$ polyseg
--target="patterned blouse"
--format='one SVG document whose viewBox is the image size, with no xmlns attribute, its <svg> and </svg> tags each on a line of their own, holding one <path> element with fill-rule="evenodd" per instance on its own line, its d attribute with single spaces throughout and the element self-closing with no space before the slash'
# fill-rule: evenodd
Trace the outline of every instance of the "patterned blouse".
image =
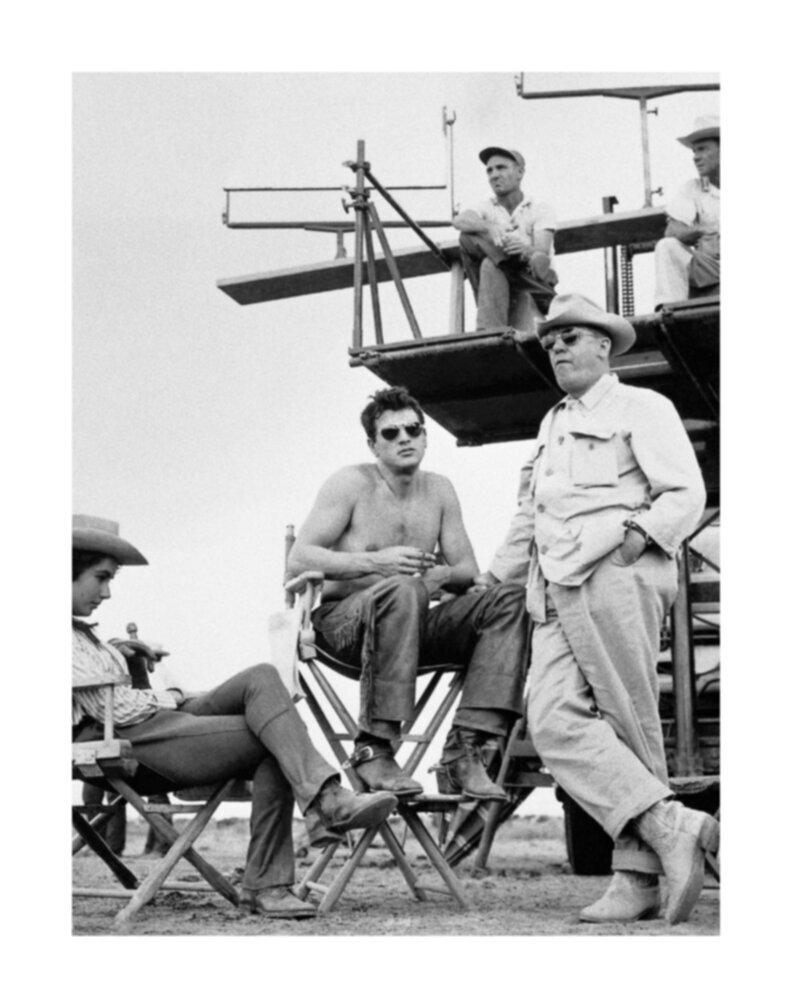
<svg viewBox="0 0 792 1008">
<path fill-rule="evenodd" d="M 73 651 L 72 686 L 88 686 L 91 682 L 112 678 L 117 684 L 114 690 L 113 709 L 114 724 L 119 727 L 135 725 L 147 719 L 159 710 L 177 708 L 176 692 L 167 690 L 133 689 L 124 657 L 113 645 L 99 641 L 87 626 L 77 623 L 73 627 Z M 72 725 L 79 724 L 86 716 L 100 723 L 104 720 L 105 705 L 103 688 L 98 686 L 94 689 L 85 688 L 72 691 Z"/>
</svg>

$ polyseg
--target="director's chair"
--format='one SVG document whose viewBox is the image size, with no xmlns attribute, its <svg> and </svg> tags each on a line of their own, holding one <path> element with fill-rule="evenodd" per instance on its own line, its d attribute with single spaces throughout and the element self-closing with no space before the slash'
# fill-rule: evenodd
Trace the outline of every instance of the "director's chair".
<svg viewBox="0 0 792 1008">
<path fill-rule="evenodd" d="M 121 888 L 75 887 L 72 895 L 76 897 L 120 898 L 128 900 L 115 917 L 117 924 L 124 925 L 161 890 L 192 892 L 217 892 L 235 906 L 240 904 L 239 894 L 230 881 L 192 848 L 222 800 L 250 800 L 245 784 L 232 779 L 211 787 L 207 799 L 196 804 L 166 804 L 146 801 L 131 784 L 138 764 L 132 757 L 132 742 L 115 737 L 113 718 L 113 694 L 117 679 L 108 677 L 88 680 L 72 686 L 73 691 L 101 688 L 104 694 L 105 719 L 102 739 L 72 743 L 72 778 L 101 785 L 117 794 L 108 805 L 72 805 L 72 825 L 78 836 L 72 843 L 73 855 L 85 844 L 103 861 L 121 884 Z M 131 805 L 169 847 L 159 863 L 141 880 L 111 850 L 98 830 L 121 802 Z M 168 877 L 180 858 L 185 858 L 204 879 L 206 883 L 168 882 Z M 193 817 L 179 834 L 166 817 L 173 814 Z"/>
<path fill-rule="evenodd" d="M 414 837 L 445 885 L 445 890 L 420 884 L 389 822 L 365 830 L 355 843 L 343 866 L 328 887 L 319 881 L 342 841 L 333 838 L 323 849 L 296 888 L 297 895 L 303 899 L 311 890 L 321 894 L 318 911 L 325 914 L 334 907 L 375 837 L 380 834 L 413 895 L 420 901 L 426 900 L 429 892 L 451 895 L 464 909 L 469 905 L 459 881 L 419 816 L 423 813 L 454 811 L 461 800 L 458 795 L 423 795 L 399 798 L 397 813 Z M 364 783 L 348 762 L 357 730 L 355 720 L 334 689 L 321 666 L 355 678 L 359 677 L 360 669 L 342 662 L 318 647 L 310 613 L 319 602 L 324 578 L 320 572 L 306 572 L 286 583 L 287 605 L 298 599 L 297 675 L 300 691 L 320 729 L 355 791 L 366 790 Z M 412 719 L 404 724 L 403 741 L 414 747 L 402 767 L 409 776 L 414 774 L 436 734 L 461 692 L 463 670 L 459 665 L 445 664 L 418 669 L 419 674 L 429 674 L 430 678 L 416 702 Z M 444 696 L 439 688 L 443 676 L 452 673 Z M 422 731 L 412 731 L 425 713 L 429 719 Z M 429 714 L 430 702 L 434 697 L 436 706 L 433 713 Z"/>
</svg>

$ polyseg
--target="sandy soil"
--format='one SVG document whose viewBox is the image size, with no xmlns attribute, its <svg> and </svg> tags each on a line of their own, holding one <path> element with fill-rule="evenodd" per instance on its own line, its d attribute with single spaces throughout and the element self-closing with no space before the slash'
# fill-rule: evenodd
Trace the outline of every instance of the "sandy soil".
<svg viewBox="0 0 792 1008">
<path fill-rule="evenodd" d="M 718 935 L 719 928 L 719 889 L 710 881 L 688 923 L 671 928 L 660 920 L 626 925 L 583 925 L 576 920 L 576 910 L 598 896 L 607 883 L 606 878 L 572 876 L 565 855 L 562 820 L 554 817 L 534 816 L 511 820 L 497 835 L 490 859 L 490 874 L 484 878 L 474 878 L 468 861 L 457 869 L 472 905 L 467 912 L 439 894 L 422 904 L 413 899 L 386 848 L 372 847 L 332 914 L 307 921 L 268 921 L 242 913 L 215 894 L 168 892 L 143 908 L 128 929 L 129 933 L 151 935 L 219 934 L 435 935 L 688 934 Z M 243 865 L 247 839 L 247 820 L 235 819 L 210 823 L 196 849 L 232 877 Z M 116 899 L 82 898 L 73 900 L 73 933 L 78 934 L 114 934 L 114 915 L 122 904 Z M 114 886 L 110 872 L 94 855 L 84 850 L 73 859 L 75 886 Z M 145 875 L 154 861 L 139 855 L 145 842 L 141 823 L 129 823 L 126 862 L 138 876 Z M 436 887 L 440 882 L 420 849 L 409 839 L 406 851 L 421 881 Z M 172 877 L 185 881 L 201 881 L 188 862 L 181 861 Z M 342 862 L 337 855 L 323 880 Z M 298 873 L 302 873 L 310 860 L 300 857 Z"/>
</svg>

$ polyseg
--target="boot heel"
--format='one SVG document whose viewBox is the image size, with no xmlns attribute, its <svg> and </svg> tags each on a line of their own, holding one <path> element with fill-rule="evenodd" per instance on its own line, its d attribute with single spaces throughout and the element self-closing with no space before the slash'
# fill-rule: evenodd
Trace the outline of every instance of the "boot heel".
<svg viewBox="0 0 792 1008">
<path fill-rule="evenodd" d="M 719 839 L 720 827 L 718 821 L 709 816 L 702 824 L 699 836 L 700 846 L 705 850 L 713 853 L 717 853 L 719 849 Z"/>
</svg>

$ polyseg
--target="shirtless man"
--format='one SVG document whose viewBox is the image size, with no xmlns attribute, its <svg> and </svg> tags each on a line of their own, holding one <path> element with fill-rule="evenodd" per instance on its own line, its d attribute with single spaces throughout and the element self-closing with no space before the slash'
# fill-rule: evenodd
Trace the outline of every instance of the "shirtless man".
<svg viewBox="0 0 792 1008">
<path fill-rule="evenodd" d="M 425 417 L 418 403 L 401 387 L 377 391 L 360 416 L 375 462 L 344 467 L 326 481 L 295 543 L 288 562 L 290 576 L 317 569 L 325 572 L 324 602 L 312 614 L 320 645 L 343 662 L 360 666 L 361 697 L 357 739 L 351 762 L 368 788 L 404 795 L 421 793 L 421 785 L 404 774 L 394 759 L 392 746 L 401 735 L 401 723 L 412 716 L 417 666 L 449 661 L 466 666 L 463 693 L 441 757 L 454 791 L 474 798 L 504 800 L 505 792 L 488 777 L 481 761 L 481 745 L 493 737 L 506 735 L 522 709 L 526 669 L 526 620 L 523 588 L 517 583 L 504 583 L 478 594 L 465 594 L 478 571 L 454 489 L 447 477 L 419 470 L 426 448 Z M 430 599 L 441 599 L 430 609 Z"/>
</svg>

